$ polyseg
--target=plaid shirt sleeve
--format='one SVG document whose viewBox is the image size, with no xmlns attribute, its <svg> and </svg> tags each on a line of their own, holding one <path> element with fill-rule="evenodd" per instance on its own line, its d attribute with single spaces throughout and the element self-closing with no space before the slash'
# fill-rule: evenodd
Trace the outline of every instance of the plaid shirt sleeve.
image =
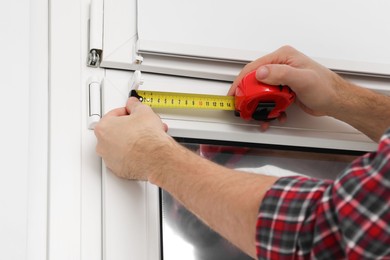
<svg viewBox="0 0 390 260">
<path fill-rule="evenodd" d="M 266 194 L 261 205 L 258 216 L 256 236 L 256 246 L 258 259 L 390 259 L 390 128 L 381 139 L 378 150 L 356 159 L 335 181 L 321 180 L 297 176 L 280 178 Z"/>
</svg>

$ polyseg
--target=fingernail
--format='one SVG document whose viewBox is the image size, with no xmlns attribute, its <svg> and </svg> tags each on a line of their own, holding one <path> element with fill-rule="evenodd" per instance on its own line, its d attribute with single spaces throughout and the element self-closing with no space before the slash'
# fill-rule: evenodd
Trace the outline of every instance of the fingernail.
<svg viewBox="0 0 390 260">
<path fill-rule="evenodd" d="M 132 104 L 137 102 L 138 100 L 139 102 L 138 98 L 134 97 L 131 97 L 127 99 L 126 106 L 128 106 L 132 105 Z"/>
<path fill-rule="evenodd" d="M 258 68 L 256 72 L 256 78 L 259 80 L 265 79 L 269 74 L 269 69 L 267 67 L 263 66 L 259 68 Z"/>
</svg>

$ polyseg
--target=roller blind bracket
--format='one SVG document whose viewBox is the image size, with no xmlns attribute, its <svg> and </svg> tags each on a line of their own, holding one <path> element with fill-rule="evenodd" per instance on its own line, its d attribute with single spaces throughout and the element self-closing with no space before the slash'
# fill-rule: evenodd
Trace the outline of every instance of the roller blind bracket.
<svg viewBox="0 0 390 260">
<path fill-rule="evenodd" d="M 100 63 L 102 59 L 103 41 L 103 0 L 91 0 L 90 8 L 89 31 L 89 49 L 87 65 L 90 67 L 99 67 Z"/>
<path fill-rule="evenodd" d="M 143 84 L 144 82 L 144 80 L 141 74 L 141 71 L 137 70 L 135 70 L 133 75 L 129 82 L 129 88 L 128 90 L 130 95 L 131 90 L 138 90 L 139 86 Z"/>
<path fill-rule="evenodd" d="M 140 64 L 142 63 L 144 59 L 143 56 L 141 56 L 138 52 L 138 47 L 136 42 L 133 46 L 133 63 L 136 64 Z"/>
</svg>

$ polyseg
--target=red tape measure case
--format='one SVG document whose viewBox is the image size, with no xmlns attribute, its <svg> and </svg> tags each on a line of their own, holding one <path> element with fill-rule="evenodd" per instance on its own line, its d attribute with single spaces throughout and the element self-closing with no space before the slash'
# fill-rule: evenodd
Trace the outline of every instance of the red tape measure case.
<svg viewBox="0 0 390 260">
<path fill-rule="evenodd" d="M 287 86 L 275 86 L 262 83 L 256 79 L 256 71 L 253 71 L 244 77 L 238 86 L 235 93 L 235 113 L 245 120 L 250 120 L 252 119 L 264 121 L 275 119 L 281 115 L 287 108 L 290 105 L 295 101 L 295 93 Z"/>
</svg>

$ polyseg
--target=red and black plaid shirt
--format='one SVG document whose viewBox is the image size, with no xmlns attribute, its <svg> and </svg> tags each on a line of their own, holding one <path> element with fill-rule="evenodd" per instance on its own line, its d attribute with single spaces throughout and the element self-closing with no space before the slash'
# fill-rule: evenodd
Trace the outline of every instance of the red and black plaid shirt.
<svg viewBox="0 0 390 260">
<path fill-rule="evenodd" d="M 324 180 L 302 177 L 284 177 L 278 180 L 275 184 L 266 194 L 259 211 L 256 238 L 257 255 L 259 259 L 390 259 L 390 128 L 381 139 L 377 152 L 367 154 L 357 159 L 334 181 Z"/>
</svg>

